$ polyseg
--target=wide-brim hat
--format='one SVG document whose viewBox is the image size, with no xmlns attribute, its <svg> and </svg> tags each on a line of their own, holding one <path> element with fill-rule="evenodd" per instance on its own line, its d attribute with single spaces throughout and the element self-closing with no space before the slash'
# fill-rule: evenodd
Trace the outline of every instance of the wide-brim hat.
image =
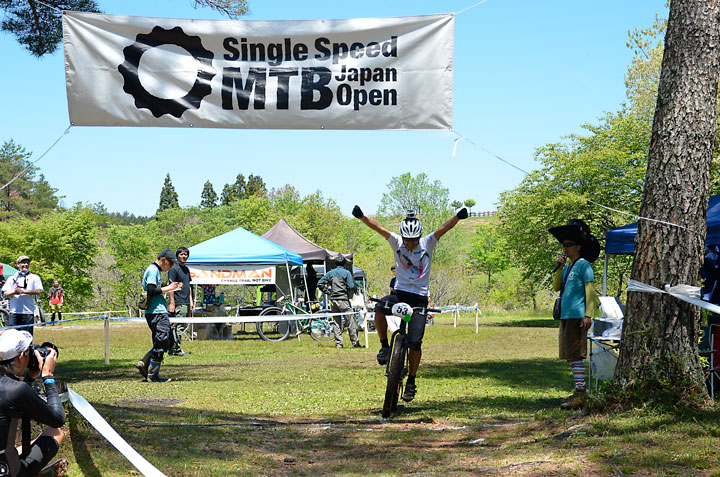
<svg viewBox="0 0 720 477">
<path fill-rule="evenodd" d="M 591 234 L 589 226 L 585 222 L 580 219 L 571 219 L 568 224 L 551 228 L 548 230 L 561 244 L 566 241 L 571 241 L 581 245 L 581 257 L 592 263 L 599 257 L 600 250 L 600 246 L 596 237 Z"/>
</svg>

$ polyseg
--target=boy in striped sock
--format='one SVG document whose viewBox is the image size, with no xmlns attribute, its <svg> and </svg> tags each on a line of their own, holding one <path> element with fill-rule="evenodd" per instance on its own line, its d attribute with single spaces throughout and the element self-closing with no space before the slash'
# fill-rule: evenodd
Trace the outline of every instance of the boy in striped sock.
<svg viewBox="0 0 720 477">
<path fill-rule="evenodd" d="M 562 245 L 564 254 L 557 259 L 557 265 L 554 274 L 554 290 L 559 291 L 561 297 L 559 339 L 559 358 L 567 361 L 571 368 L 575 384 L 574 393 L 559 406 L 563 409 L 576 409 L 582 407 L 587 400 L 584 359 L 587 353 L 587 332 L 592 323 L 591 318 L 597 309 L 598 300 L 594 285 L 594 273 L 591 263 L 599 256 L 599 245 L 595 237 L 590 234 L 590 229 L 582 220 L 573 219 L 567 225 L 553 228 L 549 230 Z"/>
</svg>

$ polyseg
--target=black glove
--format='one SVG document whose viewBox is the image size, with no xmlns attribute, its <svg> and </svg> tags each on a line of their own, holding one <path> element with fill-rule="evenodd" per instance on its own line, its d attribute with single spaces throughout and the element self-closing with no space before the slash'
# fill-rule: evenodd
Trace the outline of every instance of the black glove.
<svg viewBox="0 0 720 477">
<path fill-rule="evenodd" d="M 359 219 L 363 217 L 364 215 L 362 211 L 358 205 L 355 205 L 352 211 L 352 214 L 354 217 Z"/>
<path fill-rule="evenodd" d="M 464 207 L 458 211 L 456 215 L 457 218 L 461 220 L 468 218 L 468 209 L 465 207 Z"/>
</svg>

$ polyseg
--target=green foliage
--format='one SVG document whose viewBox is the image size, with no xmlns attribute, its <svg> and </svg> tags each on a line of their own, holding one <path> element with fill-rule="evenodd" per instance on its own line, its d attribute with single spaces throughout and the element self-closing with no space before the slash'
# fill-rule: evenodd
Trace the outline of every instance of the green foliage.
<svg viewBox="0 0 720 477">
<path fill-rule="evenodd" d="M 633 217 L 598 207 L 587 200 L 634 214 L 639 212 L 648 150 L 649 130 L 645 121 L 634 113 L 622 111 L 604 116 L 599 126 L 584 125 L 589 134 L 585 136 L 573 135 L 564 143 L 550 144 L 539 149 L 535 157 L 544 167 L 527 175 L 518 187 L 501 195 L 499 215 L 502 231 L 515 255 L 516 263 L 525 270 L 525 276 L 539 282 L 547 280 L 555 255 L 560 252 L 557 242 L 547 231 L 550 227 L 563 224 L 572 218 L 581 218 L 589 224 L 594 235 L 602 240 L 606 230 L 622 225 L 630 221 Z"/>
<path fill-rule="evenodd" d="M 235 197 L 232 185 L 228 184 L 225 184 L 221 193 L 220 200 L 220 205 L 229 205 L 235 198 Z"/>
<path fill-rule="evenodd" d="M 173 208 L 179 208 L 178 195 L 172 183 L 169 173 L 168 173 L 164 181 L 163 187 L 161 191 L 158 212 L 168 209 Z"/>
<path fill-rule="evenodd" d="M 40 57 L 55 51 L 62 40 L 62 14 L 59 10 L 87 12 L 100 12 L 98 5 L 94 0 L 45 0 L 41 2 L 34 0 L 0 0 L 0 10 L 5 10 L 5 17 L 0 25 L 0 29 L 14 35 L 19 43 L 24 46 L 33 56 Z M 208 7 L 222 13 L 230 18 L 237 18 L 250 12 L 246 0 L 191 0 L 193 8 Z"/>
<path fill-rule="evenodd" d="M 106 206 L 101 202 L 89 205 L 83 205 L 82 203 L 78 202 L 75 207 L 81 207 L 85 206 L 90 208 L 94 212 L 96 224 L 101 227 L 107 227 L 111 225 L 121 225 L 142 224 L 148 222 L 152 218 L 140 216 L 136 216 L 126 211 L 121 213 L 117 212 L 108 212 Z"/>
<path fill-rule="evenodd" d="M 192 0 L 193 8 L 203 7 L 208 7 L 222 13 L 232 19 L 235 19 L 241 16 L 249 13 L 249 8 L 246 0 Z"/>
<path fill-rule="evenodd" d="M 450 205 L 453 209 L 458 209 L 463 206 L 463 202 L 462 202 L 458 200 L 455 200 L 451 202 Z"/>
<path fill-rule="evenodd" d="M 49 213 L 36 220 L 21 218 L 10 221 L 0 222 L 0 259 L 7 263 L 13 263 L 20 254 L 28 255 L 32 260 L 31 271 L 41 277 L 46 290 L 50 288 L 52 279 L 58 278 L 66 292 L 66 303 L 75 309 L 81 309 L 93 295 L 93 282 L 89 273 L 97 248 L 96 240 L 97 236 L 94 215 L 91 209 L 77 206 L 67 211 Z"/>
<path fill-rule="evenodd" d="M 204 185 L 203 190 L 201 194 L 201 201 L 200 208 L 210 209 L 217 206 L 218 197 L 210 181 L 206 181 Z"/>
<path fill-rule="evenodd" d="M 472 207 L 476 205 L 476 201 L 475 201 L 471 199 L 468 199 L 464 201 L 464 205 L 469 208 L 468 209 L 470 212 L 472 208 Z"/>
<path fill-rule="evenodd" d="M 0 186 L 5 186 L 0 192 L 0 220 L 18 216 L 35 217 L 53 210 L 57 208 L 59 198 L 54 194 L 58 191 L 49 185 L 42 174 L 35 180 L 37 169 L 28 159 L 32 155 L 19 145 L 10 140 L 3 143 L 0 149 Z"/>
<path fill-rule="evenodd" d="M 261 176 L 257 176 L 252 174 L 246 180 L 243 174 L 238 174 L 235 181 L 232 185 L 226 184 L 223 189 L 221 194 L 220 201 L 221 205 L 230 205 L 233 201 L 243 200 L 253 196 L 264 198 L 268 197 L 267 189 L 264 181 Z"/>
<path fill-rule="evenodd" d="M 109 299 L 105 301 L 111 303 L 123 309 L 129 306 L 134 307 L 139 296 L 143 271 L 156 258 L 157 254 L 162 247 L 154 244 L 154 237 L 146 231 L 146 227 L 142 225 L 133 225 L 129 226 L 114 226 L 109 229 L 105 236 L 107 250 L 114 261 L 109 267 L 112 273 L 110 280 L 100 285 L 113 295 L 114 299 Z"/>
<path fill-rule="evenodd" d="M 0 9 L 5 10 L 5 17 L 0 26 L 3 31 L 13 34 L 19 43 L 25 47 L 33 56 L 40 57 L 48 53 L 53 53 L 62 40 L 62 15 L 59 10 L 90 12 L 99 12 L 96 2 L 92 0 L 46 0 L 42 3 L 35 0 L 0 0 Z M 43 3 L 51 5 L 56 8 L 50 8 Z"/>
<path fill-rule="evenodd" d="M 497 224 L 493 223 L 488 224 L 477 227 L 471 243 L 471 247 L 469 253 L 470 262 L 473 268 L 486 274 L 489 284 L 493 274 L 501 272 L 509 268 L 512 263 L 512 254 L 507 242 L 502 232 Z"/>
<path fill-rule="evenodd" d="M 256 176 L 252 174 L 248 178 L 247 185 L 247 189 L 246 196 L 242 198 L 251 196 L 266 197 L 267 195 L 267 191 L 266 186 L 263 180 L 260 176 Z"/>
<path fill-rule="evenodd" d="M 449 202 L 449 190 L 443 187 L 439 180 L 431 181 L 425 173 L 420 173 L 414 177 L 409 172 L 392 178 L 387 185 L 389 190 L 382 197 L 378 211 L 379 214 L 389 216 L 404 216 L 408 210 L 414 210 L 420 215 L 430 216 L 438 214 L 445 215 L 449 212 L 448 208 Z"/>
</svg>

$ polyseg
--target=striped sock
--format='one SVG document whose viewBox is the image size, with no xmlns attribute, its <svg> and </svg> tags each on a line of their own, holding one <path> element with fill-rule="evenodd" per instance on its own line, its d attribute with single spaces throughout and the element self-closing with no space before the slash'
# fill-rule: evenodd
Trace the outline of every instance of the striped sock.
<svg viewBox="0 0 720 477">
<path fill-rule="evenodd" d="M 572 370 L 575 383 L 575 389 L 579 391 L 585 391 L 585 367 L 583 361 L 578 361 L 574 362 L 570 362 L 569 364 Z"/>
</svg>

